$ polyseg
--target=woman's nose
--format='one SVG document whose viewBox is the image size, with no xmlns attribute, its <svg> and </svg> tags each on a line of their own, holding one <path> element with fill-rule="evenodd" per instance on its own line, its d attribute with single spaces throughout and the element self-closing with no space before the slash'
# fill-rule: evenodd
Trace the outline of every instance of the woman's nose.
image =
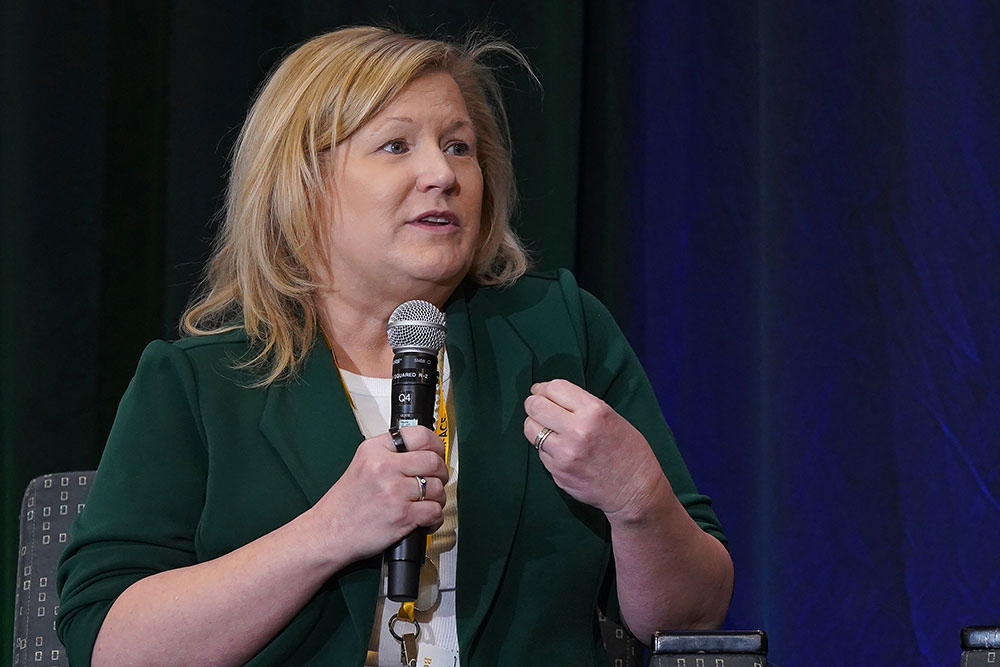
<svg viewBox="0 0 1000 667">
<path fill-rule="evenodd" d="M 418 161 L 417 188 L 422 191 L 438 188 L 449 193 L 457 187 L 457 175 L 445 154 L 435 146 L 431 146 L 419 152 Z"/>
</svg>

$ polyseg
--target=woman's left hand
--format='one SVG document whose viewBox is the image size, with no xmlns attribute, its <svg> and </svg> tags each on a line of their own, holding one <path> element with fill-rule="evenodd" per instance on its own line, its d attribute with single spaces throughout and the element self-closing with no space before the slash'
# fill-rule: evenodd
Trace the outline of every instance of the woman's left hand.
<svg viewBox="0 0 1000 667">
<path fill-rule="evenodd" d="M 524 405 L 527 416 L 524 423 L 524 435 L 533 446 L 544 428 L 552 429 L 539 449 L 540 459 L 559 487 L 578 501 L 594 506 L 609 516 L 639 513 L 653 501 L 656 493 L 662 493 L 665 476 L 649 445 L 640 432 L 605 402 L 569 381 L 558 379 L 533 385 Z"/>
</svg>

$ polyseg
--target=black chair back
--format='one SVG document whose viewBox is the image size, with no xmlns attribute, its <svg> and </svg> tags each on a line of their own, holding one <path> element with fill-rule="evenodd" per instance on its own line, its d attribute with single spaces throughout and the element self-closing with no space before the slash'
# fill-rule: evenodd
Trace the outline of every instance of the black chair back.
<svg viewBox="0 0 1000 667">
<path fill-rule="evenodd" d="M 59 610 L 59 599 L 56 590 L 56 570 L 58 561 L 67 543 L 70 526 L 83 507 L 94 475 L 94 470 L 43 475 L 32 480 L 25 491 L 20 516 L 20 527 L 14 617 L 13 667 L 68 667 L 65 651 L 55 632 L 55 619 Z"/>
</svg>

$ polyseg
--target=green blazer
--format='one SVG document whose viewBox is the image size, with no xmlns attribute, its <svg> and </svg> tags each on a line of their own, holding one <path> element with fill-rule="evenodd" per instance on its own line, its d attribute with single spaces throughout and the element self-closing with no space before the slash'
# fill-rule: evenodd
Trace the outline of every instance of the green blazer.
<svg viewBox="0 0 1000 667">
<path fill-rule="evenodd" d="M 606 309 L 564 272 L 524 278 L 508 290 L 462 285 L 446 306 L 449 357 L 456 410 L 453 421 L 460 435 L 459 518 L 460 535 L 457 574 L 457 624 L 462 665 L 608 665 L 594 617 L 598 608 L 617 616 L 609 527 L 601 512 L 575 501 L 557 487 L 523 434 L 523 402 L 534 382 L 564 377 L 603 398 L 636 426 L 651 443 L 680 500 L 700 527 L 725 541 L 708 498 L 697 493 L 638 361 Z M 232 368 L 247 352 L 246 336 L 233 333 L 149 344 L 124 397 L 85 509 L 76 523 L 57 575 L 62 604 L 56 625 L 73 665 L 88 665 L 96 635 L 111 604 L 127 587 L 144 576 L 221 556 L 288 522 L 316 502 L 347 468 L 362 438 L 329 353 L 320 340 L 295 380 L 261 389 L 247 388 L 254 378 Z M 362 665 L 373 625 L 380 575 L 379 556 L 350 565 L 332 577 L 249 665 Z"/>
</svg>

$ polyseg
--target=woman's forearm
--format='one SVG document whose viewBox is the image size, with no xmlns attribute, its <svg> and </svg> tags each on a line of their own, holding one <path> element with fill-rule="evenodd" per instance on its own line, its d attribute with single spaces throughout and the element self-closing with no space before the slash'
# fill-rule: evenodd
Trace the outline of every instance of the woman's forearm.
<svg viewBox="0 0 1000 667">
<path fill-rule="evenodd" d="M 114 602 L 99 631 L 92 657 L 93 667 L 140 665 L 240 665 L 246 663 L 291 620 L 329 576 L 349 563 L 350 556 L 329 539 L 329 527 L 321 526 L 309 511 L 295 520 L 222 557 L 192 566 L 151 575 L 133 584 Z"/>
<path fill-rule="evenodd" d="M 622 618 L 632 633 L 646 644 L 656 630 L 715 628 L 722 624 L 730 601 L 733 585 L 733 566 L 727 550 L 717 539 L 706 533 L 693 521 L 676 498 L 666 478 L 661 477 L 643 501 L 607 517 L 611 523 L 618 595 Z"/>
<path fill-rule="evenodd" d="M 448 470 L 443 459 L 444 444 L 433 432 L 419 425 L 400 429 L 409 451 L 398 454 L 389 433 L 363 440 L 347 470 L 313 507 L 283 526 L 230 553 L 210 561 L 149 576 L 130 586 L 113 604 L 100 629 L 92 655 L 93 667 L 133 665 L 243 665 L 284 628 L 329 577 L 351 563 L 378 553 L 419 526 L 434 531 L 442 524 Z M 415 499 L 415 475 L 426 479 L 426 495 Z M 378 503 L 366 502 L 371 497 L 380 498 Z"/>
<path fill-rule="evenodd" d="M 448 468 L 443 461 L 444 443 L 432 431 L 419 425 L 400 429 L 409 451 L 399 454 L 387 432 L 360 443 L 347 470 L 313 507 L 283 526 L 230 553 L 210 561 L 149 576 L 131 585 L 112 605 L 97 636 L 92 655 L 93 667 L 132 665 L 243 665 L 284 628 L 330 576 L 356 561 L 378 553 L 419 526 L 435 531 L 442 523 Z M 426 495 L 414 498 L 416 475 L 426 479 Z M 380 498 L 378 503 L 365 502 L 372 497 Z"/>
</svg>

